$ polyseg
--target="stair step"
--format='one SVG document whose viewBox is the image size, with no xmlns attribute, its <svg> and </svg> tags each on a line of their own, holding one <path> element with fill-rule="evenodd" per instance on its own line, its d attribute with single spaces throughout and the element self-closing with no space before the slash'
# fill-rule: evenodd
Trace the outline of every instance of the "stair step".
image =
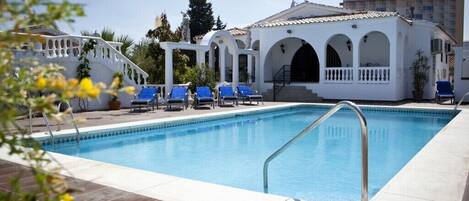
<svg viewBox="0 0 469 201">
<path fill-rule="evenodd" d="M 322 101 L 322 98 L 320 97 L 315 93 L 303 86 L 286 86 L 281 89 L 277 95 L 276 99 L 278 99 L 275 101 L 290 102 L 317 102 Z M 269 89 L 267 92 L 263 93 L 264 99 L 272 101 L 273 99 L 273 89 Z"/>
</svg>

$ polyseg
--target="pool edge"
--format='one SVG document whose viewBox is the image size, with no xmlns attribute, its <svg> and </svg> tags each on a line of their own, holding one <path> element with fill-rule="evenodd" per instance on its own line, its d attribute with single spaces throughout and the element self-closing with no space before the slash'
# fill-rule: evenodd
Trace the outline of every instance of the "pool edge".
<svg viewBox="0 0 469 201">
<path fill-rule="evenodd" d="M 97 174 L 83 174 L 82 168 L 78 168 L 72 165 L 71 169 L 78 169 L 76 174 L 69 175 L 85 180 L 146 196 L 158 199 L 169 200 L 235 200 L 240 200 L 239 195 L 247 195 L 250 200 L 268 200 L 277 201 L 290 199 L 285 197 L 251 191 L 199 181 L 135 169 L 117 165 L 70 156 L 49 152 L 50 155 L 56 158 L 64 159 L 72 164 L 75 162 L 81 166 L 85 166 L 94 169 L 100 167 L 107 168 L 103 173 L 107 176 L 101 176 Z M 87 132 L 113 128 L 114 129 L 130 128 L 151 123 L 157 123 L 208 117 L 218 117 L 228 115 L 235 115 L 241 113 L 248 113 L 254 111 L 265 111 L 271 109 L 281 109 L 303 105 L 330 106 L 335 104 L 299 103 L 287 103 L 287 104 L 257 108 L 252 108 L 232 111 L 218 112 L 214 113 L 181 117 L 175 117 L 116 124 L 81 128 L 82 132 Z M 125 169 L 130 169 L 121 179 L 125 181 L 129 174 L 142 175 L 148 175 L 148 177 L 158 177 L 167 183 L 155 183 L 142 189 L 129 191 L 129 187 L 119 182 L 114 182 L 117 180 L 115 172 L 110 177 L 108 172 L 114 172 L 111 167 L 116 167 L 116 173 Z M 445 132 L 455 123 L 454 121 L 463 114 L 468 115 L 466 118 L 469 120 L 469 111 L 460 110 L 462 111 L 454 118 L 429 142 L 380 190 L 372 200 L 373 201 L 394 200 L 389 198 L 389 194 L 406 198 L 416 198 L 410 197 L 405 193 L 401 194 L 394 194 L 393 191 L 387 189 L 388 185 L 393 185 L 393 182 L 397 176 L 403 174 L 400 172 L 407 171 L 406 167 L 438 136 Z M 449 109 L 422 107 L 391 106 L 360 105 L 360 107 L 387 108 L 397 108 L 413 110 L 423 110 L 452 111 Z M 57 137 L 71 135 L 75 130 L 69 129 L 55 133 Z M 36 133 L 32 136 L 39 140 L 43 140 L 49 136 L 42 133 Z M 206 197 L 200 198 L 200 192 L 207 192 L 211 198 Z M 171 193 L 165 194 L 161 192 L 153 192 L 162 188 Z M 187 197 L 188 194 L 193 197 Z M 139 178 L 137 176 L 132 178 Z M 196 198 L 198 194 L 199 198 Z"/>
</svg>

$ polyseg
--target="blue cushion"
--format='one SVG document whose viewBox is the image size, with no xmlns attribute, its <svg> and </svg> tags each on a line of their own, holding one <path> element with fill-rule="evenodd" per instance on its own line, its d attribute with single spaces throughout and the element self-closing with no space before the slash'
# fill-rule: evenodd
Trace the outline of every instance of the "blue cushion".
<svg viewBox="0 0 469 201">
<path fill-rule="evenodd" d="M 213 98 L 209 97 L 199 97 L 196 99 L 200 102 L 213 102 Z"/>
<path fill-rule="evenodd" d="M 234 96 L 234 94 L 233 90 L 231 86 L 222 86 L 220 87 L 219 88 L 219 92 L 221 97 L 230 96 Z"/>
<path fill-rule="evenodd" d="M 454 95 L 452 87 L 450 82 L 448 81 L 437 81 L 437 94 L 441 96 L 442 95 Z"/>
<path fill-rule="evenodd" d="M 170 97 L 170 99 L 185 99 L 186 95 L 187 89 L 186 87 L 174 87 L 171 92 Z"/>
<path fill-rule="evenodd" d="M 247 96 L 254 95 L 254 94 L 253 90 L 249 87 L 244 85 L 239 85 L 238 88 L 238 92 L 239 92 L 241 96 Z"/>
<path fill-rule="evenodd" d="M 197 98 L 210 98 L 211 100 L 212 96 L 212 93 L 209 87 L 204 86 L 202 87 L 196 87 Z"/>
<path fill-rule="evenodd" d="M 145 87 L 147 88 L 143 88 L 137 96 L 137 99 L 151 99 L 151 100 L 155 99 L 156 95 L 158 92 L 158 88 L 152 87 Z"/>
</svg>

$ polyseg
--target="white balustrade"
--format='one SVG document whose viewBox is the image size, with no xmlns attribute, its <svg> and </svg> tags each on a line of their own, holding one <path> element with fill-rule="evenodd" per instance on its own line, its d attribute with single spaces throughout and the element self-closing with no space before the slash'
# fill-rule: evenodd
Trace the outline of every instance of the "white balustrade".
<svg viewBox="0 0 469 201">
<path fill-rule="evenodd" d="M 353 80 L 353 68 L 351 67 L 326 67 L 325 70 L 325 81 L 329 83 L 351 83 Z"/>
<path fill-rule="evenodd" d="M 96 37 L 78 36 L 73 36 L 67 35 L 65 36 L 42 36 L 45 38 L 45 42 L 41 48 L 44 56 L 50 59 L 59 58 L 73 58 L 78 59 L 83 49 L 84 44 L 88 41 L 93 40 L 97 42 L 95 49 L 88 54 L 88 58 L 92 61 L 103 63 L 114 71 L 119 71 L 123 73 L 126 80 L 139 85 L 146 84 L 146 80 L 149 75 L 120 52 L 122 43 L 105 41 L 101 38 Z"/>
<path fill-rule="evenodd" d="M 386 84 L 390 82 L 390 67 L 359 67 L 358 72 L 358 83 L 375 84 Z"/>
</svg>

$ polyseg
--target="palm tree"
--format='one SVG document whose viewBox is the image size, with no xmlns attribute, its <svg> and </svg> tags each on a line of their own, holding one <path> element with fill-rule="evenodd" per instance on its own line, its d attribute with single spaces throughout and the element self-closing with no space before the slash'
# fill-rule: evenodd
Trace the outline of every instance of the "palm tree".
<svg viewBox="0 0 469 201">
<path fill-rule="evenodd" d="M 100 36 L 103 40 L 108 41 L 116 41 L 115 38 L 116 40 L 115 36 L 115 32 L 109 28 L 103 28 L 101 31 Z"/>
<path fill-rule="evenodd" d="M 108 28 L 103 28 L 99 33 L 96 31 L 93 32 L 84 30 L 85 31 L 81 31 L 81 35 L 86 36 L 101 37 L 103 40 L 108 41 L 120 42 L 124 45 L 121 46 L 121 52 L 127 57 L 131 56 L 130 55 L 130 50 L 129 48 L 134 44 L 134 40 L 129 37 L 131 36 L 125 35 L 121 35 L 117 37 L 116 37 L 115 33 L 112 29 Z"/>
<path fill-rule="evenodd" d="M 121 51 L 126 57 L 130 57 L 130 52 L 129 48 L 134 44 L 134 40 L 132 39 L 127 35 L 121 35 L 114 41 L 122 43 L 121 50 Z"/>
</svg>

